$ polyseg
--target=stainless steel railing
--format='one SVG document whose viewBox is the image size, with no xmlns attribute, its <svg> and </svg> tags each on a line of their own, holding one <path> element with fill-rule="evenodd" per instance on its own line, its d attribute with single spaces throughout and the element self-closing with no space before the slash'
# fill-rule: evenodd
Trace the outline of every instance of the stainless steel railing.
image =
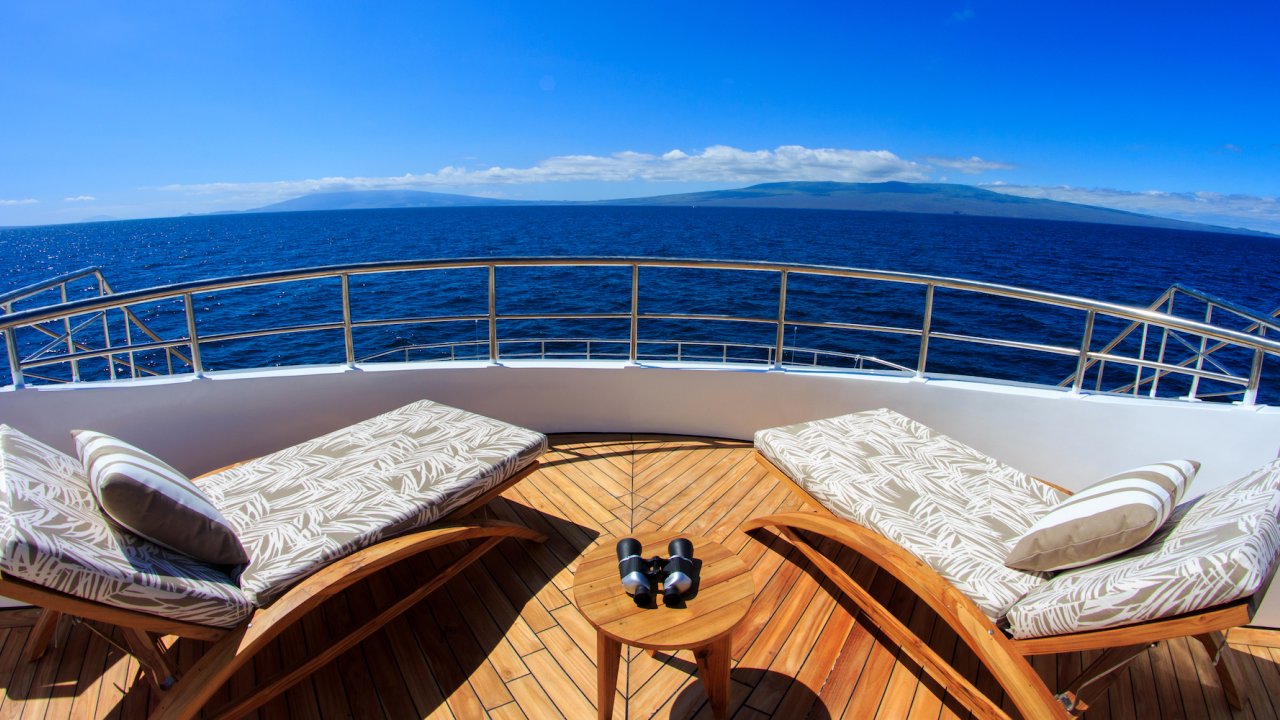
<svg viewBox="0 0 1280 720">
<path fill-rule="evenodd" d="M 1205 292 L 1180 284 L 1173 284 L 1148 307 L 1171 315 L 1180 310 L 1186 313 L 1186 303 L 1177 307 L 1176 300 L 1182 296 L 1194 304 L 1190 312 L 1203 315 L 1203 323 L 1226 327 L 1224 321 L 1242 324 L 1241 331 L 1259 337 L 1266 337 L 1268 331 L 1280 334 L 1280 307 L 1267 315 Z M 1207 363 L 1220 374 L 1231 374 L 1230 370 L 1213 356 L 1234 346 L 1226 342 L 1216 341 L 1211 345 L 1208 337 L 1202 336 L 1189 340 L 1173 329 L 1166 327 L 1159 331 L 1160 339 L 1156 353 L 1157 362 L 1203 371 Z M 1132 375 L 1107 391 L 1111 393 L 1139 395 L 1145 391 L 1151 397 L 1158 396 L 1160 381 L 1174 371 L 1157 369 L 1148 374 L 1144 366 L 1138 365 Z M 1106 356 L 1140 330 L 1139 357 L 1144 357 L 1153 339 L 1149 334 L 1150 327 L 1133 321 L 1099 351 Z M 1207 393 L 1200 390 L 1202 375 L 1193 374 L 1187 396 L 1191 399 L 1214 399 L 1240 396 L 1251 404 L 1256 398 L 1256 387 L 1251 398 L 1249 387 Z M 1102 391 L 1106 368 L 1106 359 L 1090 360 L 1086 370 L 1096 365 L 1095 390 Z M 1059 386 L 1070 386 L 1076 378 L 1074 373 L 1060 381 Z M 1264 356 L 1255 354 L 1253 363 L 1260 364 Z M 1180 354 L 1182 359 L 1169 361 L 1168 356 Z"/>
<path fill-rule="evenodd" d="M 98 298 L 112 295 L 113 291 L 99 267 L 88 267 L 20 288 L 0 295 L 0 314 L 9 315 L 17 312 L 15 305 L 37 298 L 46 298 L 45 302 L 37 307 L 64 305 L 69 302 L 69 290 L 76 281 L 87 280 L 90 284 L 86 289 Z M 35 331 L 53 339 L 27 359 L 31 360 L 47 356 L 55 349 L 64 345 L 68 353 L 89 352 L 95 349 L 76 338 L 77 332 L 82 331 L 92 323 L 101 322 L 104 344 L 110 345 L 110 325 L 106 310 L 93 314 L 73 327 L 70 316 L 63 317 L 61 333 L 39 324 L 31 326 Z M 121 309 L 126 344 L 132 344 L 132 332 L 137 331 L 154 340 L 160 340 L 159 336 L 127 306 Z M 162 374 L 154 370 L 137 366 L 134 355 L 130 354 L 128 362 L 121 361 L 112 356 L 107 357 L 107 369 L 110 379 L 116 379 L 118 370 L 127 371 L 131 376 L 146 375 L 156 376 Z M 190 362 L 187 358 L 174 348 L 166 350 L 167 374 L 173 374 L 173 361 Z M 69 361 L 72 382 L 80 380 L 79 360 L 72 357 Z M 55 302 L 47 302 L 47 296 L 55 291 L 58 297 Z M 56 378 L 42 378 L 55 383 Z"/>
<path fill-rule="evenodd" d="M 1076 369 L 1064 386 L 1079 393 L 1102 367 L 1136 367 L 1139 377 L 1181 377 L 1198 386 L 1202 382 L 1239 388 L 1243 403 L 1256 403 L 1265 357 L 1280 357 L 1280 342 L 1260 335 L 1174 315 L 1157 307 L 1142 308 L 1004 285 L 925 275 L 840 267 L 673 259 L 587 257 L 583 258 L 477 258 L 431 261 L 368 263 L 282 271 L 183 283 L 64 302 L 0 316 L 12 382 L 21 387 L 35 369 L 102 358 L 113 368 L 121 356 L 157 351 L 183 358 L 178 368 L 199 375 L 207 371 L 200 348 L 259 337 L 281 341 L 290 335 L 323 331 L 341 333 L 346 364 L 357 364 L 355 335 L 380 327 L 468 322 L 487 327 L 484 358 L 495 363 L 506 357 L 500 326 L 513 321 L 619 321 L 630 326 L 625 360 L 634 363 L 643 360 L 641 322 L 661 320 L 708 324 L 732 323 L 736 326 L 773 326 L 770 364 L 780 367 L 793 348 L 784 341 L 789 329 L 812 328 L 825 332 L 868 333 L 884 337 L 919 338 L 914 358 L 891 360 L 902 373 L 922 376 L 931 373 L 931 347 L 941 341 L 969 346 L 979 363 L 1003 349 L 1072 359 Z M 486 277 L 484 311 L 404 317 L 355 318 L 352 311 L 352 279 L 371 280 L 374 275 L 472 269 Z M 616 268 L 630 274 L 629 307 L 595 312 L 499 312 L 500 274 L 519 268 Z M 338 287 L 332 320 L 288 323 L 274 327 L 202 333 L 197 301 L 224 291 L 314 281 L 327 282 Z M 663 312 L 641 307 L 642 289 L 650 274 L 679 269 L 724 271 L 744 276 L 773 275 L 777 289 L 768 314 Z M 810 320 L 789 311 L 788 294 L 798 278 L 868 282 L 896 288 L 913 287 L 923 289 L 923 304 L 906 309 L 920 321 L 894 324 L 859 316 L 855 307 L 839 320 Z M 1074 313 L 1079 342 L 1061 340 L 1064 326 L 1059 322 L 1057 336 L 1040 340 L 967 328 L 942 329 L 935 314 L 940 292 L 951 298 L 998 299 Z M 168 333 L 143 333 L 145 338 L 106 336 L 98 348 L 74 339 L 85 318 L 116 311 L 135 318 L 134 309 L 157 303 L 179 304 L 182 318 Z M 1101 324 L 1119 322 L 1150 336 L 1167 333 L 1199 348 L 1198 358 L 1188 362 L 1142 351 L 1126 354 L 1122 340 L 1095 347 L 1094 334 Z M 49 324 L 61 325 L 60 343 L 48 343 L 32 352 L 17 336 L 31 330 L 49 331 Z M 1229 371 L 1212 356 L 1228 349 L 1249 356 L 1248 370 Z M 839 348 L 818 348 L 848 355 L 862 355 Z M 172 364 L 150 372 L 176 372 Z M 1155 382 L 1147 382 L 1149 394 L 1155 395 Z"/>
<path fill-rule="evenodd" d="M 776 358 L 776 346 L 762 344 L 669 339 L 637 340 L 636 360 L 640 361 L 669 362 L 737 363 L 799 367 L 834 367 L 836 362 L 857 370 L 879 370 L 911 373 L 911 368 L 873 356 L 820 348 L 785 346 L 781 360 Z M 612 349 L 629 346 L 630 338 L 524 338 L 516 337 L 500 339 L 501 357 L 505 359 L 566 360 L 624 360 L 630 357 L 627 351 Z M 457 341 L 432 343 L 405 343 L 359 358 L 359 362 L 374 362 L 397 356 L 405 363 L 415 360 L 433 362 L 487 359 L 488 341 Z"/>
</svg>

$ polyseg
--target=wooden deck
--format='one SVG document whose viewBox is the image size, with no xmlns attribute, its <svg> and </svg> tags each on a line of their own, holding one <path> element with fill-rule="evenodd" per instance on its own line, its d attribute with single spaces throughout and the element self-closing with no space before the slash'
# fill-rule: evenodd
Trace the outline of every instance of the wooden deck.
<svg viewBox="0 0 1280 720">
<path fill-rule="evenodd" d="M 676 529 L 719 539 L 752 566 L 758 594 L 752 610 L 734 637 L 731 708 L 737 718 L 946 718 L 967 716 L 965 709 L 925 677 L 826 584 L 815 580 L 802 557 L 773 535 L 747 537 L 734 530 L 747 517 L 798 508 L 798 503 L 754 464 L 748 444 L 699 437 L 557 436 L 541 469 L 490 507 L 495 515 L 525 523 L 550 534 L 545 546 L 508 541 L 401 618 L 258 711 L 260 718 L 407 718 L 411 717 L 584 718 L 595 716 L 595 634 L 571 603 L 575 559 L 595 543 L 645 530 Z M 23 611 L 0 616 L 0 680 L 5 686 L 0 718 L 145 717 L 155 691 L 138 676 L 138 664 L 84 625 L 63 624 L 54 649 L 37 664 L 20 660 L 32 613 Z M 1232 649 L 1244 669 L 1249 705 L 1243 712 L 1231 713 L 1204 651 L 1194 642 L 1162 643 L 1134 662 L 1093 704 L 1086 718 L 1280 718 L 1280 633 L 1244 629 L 1231 634 Z M 650 655 L 625 648 L 614 717 L 710 717 L 692 656 Z M 264 678 L 322 646 L 328 629 L 349 623 L 351 613 L 385 595 L 393 585 L 418 582 L 434 571 L 432 558 L 413 568 L 401 568 L 356 587 L 256 659 L 251 671 Z M 949 629 L 887 579 L 877 576 L 871 586 L 922 636 L 997 699 L 1003 696 Z M 1076 654 L 1037 658 L 1036 667 L 1045 677 L 1067 679 L 1090 659 Z M 201 648 L 185 640 L 174 648 L 180 666 L 190 666 Z M 227 701 L 254 679 L 241 673 L 219 695 Z"/>
</svg>

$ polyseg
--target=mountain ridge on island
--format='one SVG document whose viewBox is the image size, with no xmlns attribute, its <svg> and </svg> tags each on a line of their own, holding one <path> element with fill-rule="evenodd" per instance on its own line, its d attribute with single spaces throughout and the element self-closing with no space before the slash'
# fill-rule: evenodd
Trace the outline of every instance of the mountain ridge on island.
<svg viewBox="0 0 1280 720">
<path fill-rule="evenodd" d="M 896 181 L 873 183 L 853 183 L 818 181 L 791 181 L 757 184 L 744 188 L 595 201 L 525 201 L 411 190 L 360 190 L 314 193 L 244 212 L 273 212 L 440 207 L 519 206 L 603 206 L 730 207 L 806 209 L 958 215 L 1094 223 L 1276 237 L 1268 233 L 1244 228 L 1231 228 L 1088 205 L 1006 194 L 968 185 L 945 183 L 912 183 Z"/>
</svg>

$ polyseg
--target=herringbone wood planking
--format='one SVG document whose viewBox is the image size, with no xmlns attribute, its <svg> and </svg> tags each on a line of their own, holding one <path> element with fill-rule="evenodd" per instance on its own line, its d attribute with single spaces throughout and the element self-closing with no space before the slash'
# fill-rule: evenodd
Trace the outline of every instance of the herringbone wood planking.
<svg viewBox="0 0 1280 720">
<path fill-rule="evenodd" d="M 595 545 L 629 533 L 670 528 L 719 540 L 749 563 L 756 583 L 756 603 L 734 637 L 730 708 L 736 717 L 968 718 L 968 712 L 909 661 L 780 539 L 768 533 L 748 538 L 735 528 L 749 517 L 801 508 L 797 499 L 753 463 L 748 443 L 676 436 L 557 435 L 541 469 L 483 512 L 523 523 L 549 535 L 545 545 L 505 542 L 411 611 L 257 712 L 259 718 L 575 718 L 595 715 L 595 634 L 569 600 L 577 557 Z M 144 718 L 154 694 L 133 660 L 82 626 L 62 625 L 52 650 L 35 665 L 20 660 L 31 616 L 15 613 L 9 622 L 0 617 L 0 718 Z M 1129 665 L 1108 690 L 1096 696 L 1086 718 L 1231 717 L 1207 656 L 1197 642 L 1164 642 Z M 224 688 L 210 707 L 234 697 L 244 687 L 323 649 L 328 636 L 398 587 L 423 582 L 450 558 L 434 556 L 371 578 L 309 618 Z M 624 647 L 615 718 L 711 716 L 691 655 L 649 654 Z M 1005 698 L 950 629 L 870 563 L 844 551 L 835 558 L 999 702 Z M 1243 717 L 1280 718 L 1280 632 L 1250 630 L 1231 634 L 1250 700 Z M 1080 655 L 1034 657 L 1033 665 L 1046 679 L 1064 678 L 1082 666 Z M 190 667 L 203 648 L 185 640 L 173 648 L 179 667 Z"/>
</svg>

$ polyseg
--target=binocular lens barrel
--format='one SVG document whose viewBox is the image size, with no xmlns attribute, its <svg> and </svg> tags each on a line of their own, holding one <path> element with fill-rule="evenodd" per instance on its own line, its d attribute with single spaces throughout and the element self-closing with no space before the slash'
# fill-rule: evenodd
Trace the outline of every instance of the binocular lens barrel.
<svg viewBox="0 0 1280 720">
<path fill-rule="evenodd" d="M 663 582 L 664 592 L 664 597 L 678 599 L 692 587 L 693 582 L 691 576 L 693 572 L 693 547 L 691 542 L 684 538 L 677 538 L 670 542 L 668 548 L 670 557 L 664 569 L 665 578 Z"/>
<path fill-rule="evenodd" d="M 692 560 L 694 550 L 692 542 L 685 538 L 676 538 L 669 543 L 668 550 L 670 555 L 674 557 L 677 556 Z"/>
<path fill-rule="evenodd" d="M 638 604 L 647 604 L 652 595 L 652 589 L 648 573 L 648 563 L 640 555 L 642 547 L 638 540 L 631 538 L 624 538 L 617 543 L 617 553 L 619 560 L 619 571 L 623 588 L 628 594 L 633 595 Z"/>
</svg>

